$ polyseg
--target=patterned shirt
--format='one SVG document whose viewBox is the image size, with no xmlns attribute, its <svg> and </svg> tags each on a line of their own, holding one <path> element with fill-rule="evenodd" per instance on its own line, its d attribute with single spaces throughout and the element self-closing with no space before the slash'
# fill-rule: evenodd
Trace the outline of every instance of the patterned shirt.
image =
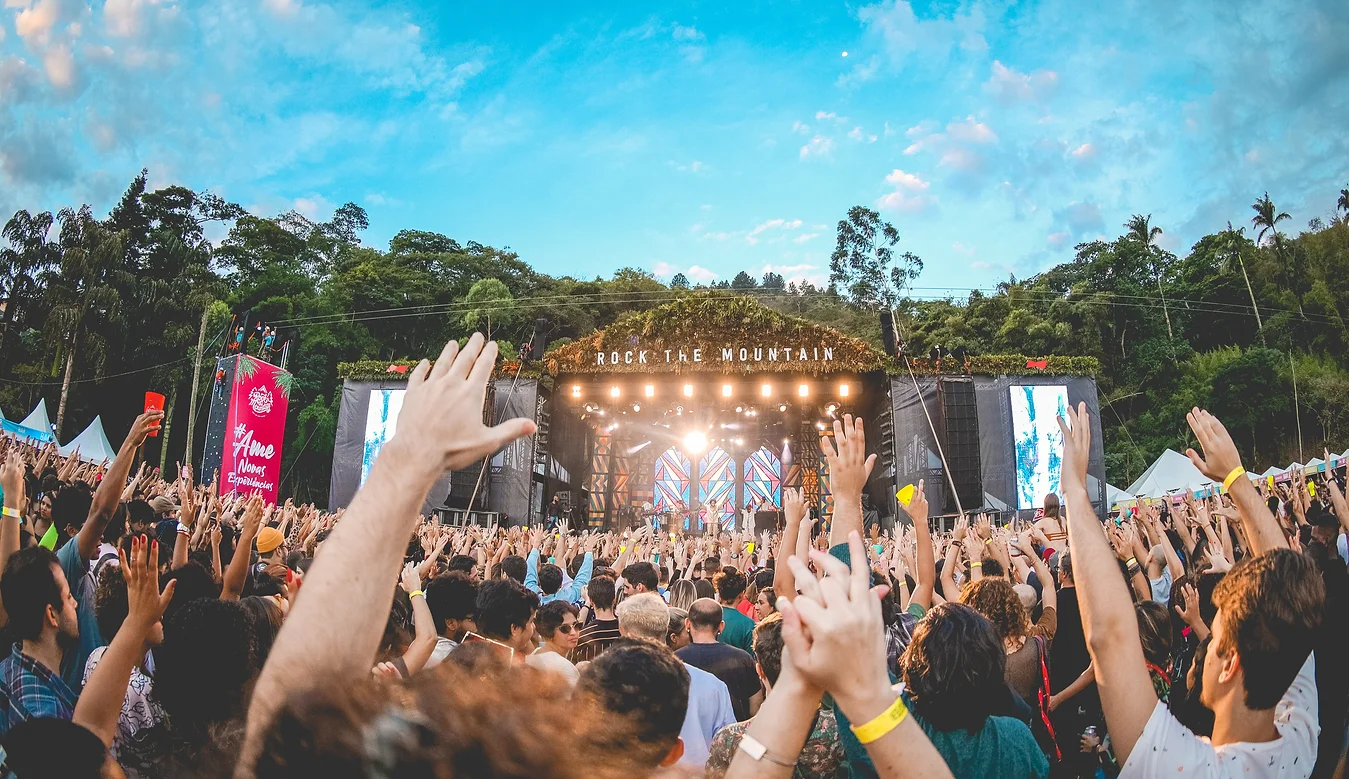
<svg viewBox="0 0 1349 779">
<path fill-rule="evenodd" d="M 831 708 L 821 708 L 818 712 L 810 733 L 799 754 L 793 773 L 794 779 L 809 779 L 834 777 L 844 763 L 846 757 L 839 738 L 837 722 Z M 751 720 L 728 725 L 720 730 L 712 741 L 706 767 L 706 776 L 710 779 L 719 779 L 726 774 Z"/>
<path fill-rule="evenodd" d="M 77 696 L 61 678 L 41 663 L 22 652 L 22 643 L 15 643 L 10 655 L 0 662 L 0 736 L 4 736 L 15 725 L 36 718 L 55 718 L 68 720 L 72 718 Z"/>
</svg>

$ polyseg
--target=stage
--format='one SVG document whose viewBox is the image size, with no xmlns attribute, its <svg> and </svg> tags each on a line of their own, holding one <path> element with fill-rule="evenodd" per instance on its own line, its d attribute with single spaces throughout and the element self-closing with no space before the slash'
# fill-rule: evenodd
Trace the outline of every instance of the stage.
<svg viewBox="0 0 1349 779">
<path fill-rule="evenodd" d="M 934 516 L 984 510 L 1003 516 L 1030 517 L 1048 492 L 1057 492 L 1061 438 L 1053 419 L 1068 405 L 1086 401 L 1094 425 L 1088 487 L 1101 512 L 1105 510 L 1104 473 L 1096 386 L 1081 358 L 977 357 L 962 362 L 905 360 L 824 326 L 784 316 L 747 297 L 692 296 L 640 313 L 549 352 L 533 363 L 506 365 L 491 382 L 484 418 L 487 422 L 521 416 L 535 419 L 540 432 L 463 471 L 445 474 L 429 495 L 423 511 L 472 510 L 468 518 L 538 526 L 552 519 L 567 519 L 573 528 L 621 528 L 649 521 L 684 531 L 757 530 L 778 520 L 783 488 L 801 488 L 815 516 L 827 517 L 831 510 L 827 464 L 820 454 L 820 437 L 832 434 L 832 421 L 850 413 L 866 423 L 867 447 L 878 459 L 863 495 L 865 519 L 888 528 L 907 521 L 894 496 L 899 488 L 923 479 Z M 339 365 L 345 378 L 335 446 L 329 506 L 347 506 L 382 445 L 395 431 L 407 363 Z"/>
</svg>

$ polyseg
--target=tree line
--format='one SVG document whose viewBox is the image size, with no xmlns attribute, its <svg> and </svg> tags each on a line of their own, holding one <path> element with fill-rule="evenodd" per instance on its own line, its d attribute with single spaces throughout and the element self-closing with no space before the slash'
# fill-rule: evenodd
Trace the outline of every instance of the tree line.
<svg viewBox="0 0 1349 779">
<path fill-rule="evenodd" d="M 0 229 L 0 408 L 14 417 L 46 398 L 66 441 L 99 413 L 112 432 L 129 426 L 147 389 L 167 395 L 165 430 L 146 455 L 166 466 L 199 455 L 215 366 L 235 313 L 270 324 L 291 344 L 289 367 L 294 376 L 281 489 L 301 500 L 325 502 L 340 393 L 337 363 L 362 359 L 393 360 L 434 354 L 446 340 L 481 330 L 513 346 L 528 341 L 542 319 L 554 345 L 699 288 L 679 273 L 667 284 L 643 270 L 620 268 L 608 278 L 581 279 L 541 273 L 513 251 L 425 231 L 401 230 L 382 249 L 361 242 L 369 221 L 362 207 L 348 202 L 322 223 L 292 211 L 264 218 L 213 195 L 175 186 L 149 191 L 142 171 L 104 219 L 85 206 L 53 212 L 17 211 Z M 1164 448 L 1188 446 L 1184 411 L 1206 405 L 1227 421 L 1251 462 L 1280 463 L 1349 445 L 1349 336 L 1340 312 L 1349 310 L 1349 191 L 1344 190 L 1328 223 L 1315 219 L 1295 236 L 1267 193 L 1254 203 L 1252 213 L 1197 241 L 1183 258 L 1157 245 L 1162 228 L 1145 215 L 1134 216 L 1115 239 L 1080 243 L 1071 262 L 961 298 L 930 299 L 914 288 L 923 260 L 901 249 L 900 232 L 869 208 L 855 206 L 839 223 L 829 285 L 822 287 L 744 271 L 709 286 L 751 294 L 779 311 L 826 324 L 880 346 L 879 311 L 891 307 L 906 351 L 1090 355 L 1101 361 L 1100 391 L 1109 478 L 1124 487 Z M 194 376 L 199 345 L 207 358 Z"/>
</svg>

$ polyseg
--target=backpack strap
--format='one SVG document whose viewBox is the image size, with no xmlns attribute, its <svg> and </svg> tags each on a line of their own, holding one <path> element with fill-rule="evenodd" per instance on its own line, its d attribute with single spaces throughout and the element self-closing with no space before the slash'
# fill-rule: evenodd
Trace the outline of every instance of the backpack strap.
<svg viewBox="0 0 1349 779">
<path fill-rule="evenodd" d="M 1042 637 L 1036 636 L 1037 653 L 1042 677 L 1042 684 L 1037 691 L 1040 718 L 1048 733 L 1050 741 L 1054 746 L 1055 759 L 1061 761 L 1063 756 L 1058 745 L 1056 735 L 1049 715 L 1050 683 L 1048 678 L 1047 667 L 1045 660 L 1045 652 L 1044 641 Z"/>
</svg>

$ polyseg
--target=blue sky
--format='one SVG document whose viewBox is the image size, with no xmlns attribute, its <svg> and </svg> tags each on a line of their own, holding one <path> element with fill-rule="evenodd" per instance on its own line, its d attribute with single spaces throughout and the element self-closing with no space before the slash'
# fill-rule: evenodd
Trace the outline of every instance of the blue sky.
<svg viewBox="0 0 1349 779">
<path fill-rule="evenodd" d="M 398 228 L 418 228 L 513 249 L 548 273 L 594 277 L 627 265 L 709 282 L 744 269 L 824 282 L 836 223 L 856 203 L 879 208 L 927 265 L 917 285 L 933 294 L 1023 277 L 1070 258 L 1075 242 L 1118 234 L 1131 213 L 1151 213 L 1167 247 L 1182 252 L 1200 235 L 1249 220 L 1249 204 L 1266 189 L 1299 229 L 1312 217 L 1327 218 L 1349 171 L 1349 4 L 1339 0 L 1292 2 L 959 2 L 641 4 L 349 3 L 308 0 L 106 0 L 4 0 L 0 5 L 0 212 L 88 202 L 104 213 L 141 166 L 149 167 L 152 185 L 175 183 L 213 191 L 264 215 L 292 208 L 321 219 L 346 200 L 362 204 L 372 217 L 366 242 L 381 247 Z"/>
</svg>

